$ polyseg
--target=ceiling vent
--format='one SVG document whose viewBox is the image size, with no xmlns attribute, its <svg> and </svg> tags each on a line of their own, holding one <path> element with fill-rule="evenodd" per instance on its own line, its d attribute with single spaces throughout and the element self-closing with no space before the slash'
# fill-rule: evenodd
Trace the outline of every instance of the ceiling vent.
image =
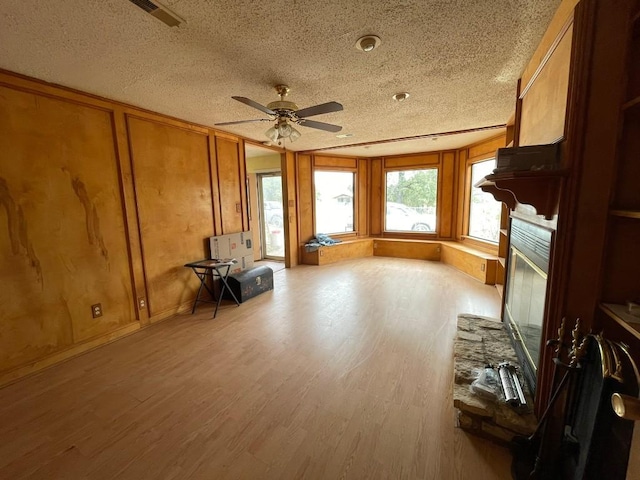
<svg viewBox="0 0 640 480">
<path fill-rule="evenodd" d="M 184 21 L 172 12 L 166 7 L 157 2 L 152 2 L 148 0 L 128 0 L 132 3 L 169 26 L 174 27 L 179 25 Z"/>
</svg>

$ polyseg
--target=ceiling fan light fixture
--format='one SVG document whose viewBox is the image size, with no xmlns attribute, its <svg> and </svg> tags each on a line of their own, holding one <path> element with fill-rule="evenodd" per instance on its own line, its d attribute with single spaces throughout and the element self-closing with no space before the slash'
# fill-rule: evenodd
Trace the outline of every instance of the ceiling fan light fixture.
<svg viewBox="0 0 640 480">
<path fill-rule="evenodd" d="M 301 135 L 301 134 L 299 131 L 292 127 L 291 130 L 291 132 L 289 136 L 289 140 L 292 142 L 293 142 L 298 139 Z"/>
<path fill-rule="evenodd" d="M 275 126 L 271 126 L 265 133 L 266 137 L 272 142 L 277 142 L 278 138 L 279 140 L 279 135 L 278 131 Z"/>
<path fill-rule="evenodd" d="M 291 134 L 293 129 L 290 124 L 285 121 L 281 122 L 279 122 L 277 126 L 277 130 L 279 135 L 279 137 L 284 138 L 290 137 Z"/>
<path fill-rule="evenodd" d="M 371 52 L 381 44 L 381 40 L 378 36 L 372 35 L 368 35 L 362 37 L 358 39 L 355 45 L 357 49 L 367 53 Z"/>
</svg>

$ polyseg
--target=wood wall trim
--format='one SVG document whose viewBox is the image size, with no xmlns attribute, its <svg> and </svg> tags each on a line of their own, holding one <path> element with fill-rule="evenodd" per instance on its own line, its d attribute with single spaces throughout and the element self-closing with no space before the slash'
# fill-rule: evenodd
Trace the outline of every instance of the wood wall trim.
<svg viewBox="0 0 640 480">
<path fill-rule="evenodd" d="M 521 105 L 521 112 L 518 145 L 522 146 L 555 143 L 565 137 L 567 103 L 571 65 L 571 56 L 573 41 L 573 20 L 562 33 L 546 61 L 535 77 L 535 82 L 530 83 L 528 89 L 520 94 Z"/>
<path fill-rule="evenodd" d="M 155 114 L 144 112 L 131 111 L 131 109 L 124 109 L 126 117 L 129 118 L 141 120 L 188 131 L 194 133 L 198 133 L 204 135 L 209 135 L 209 129 L 190 124 L 190 123 Z"/>
<path fill-rule="evenodd" d="M 475 162 L 484 160 L 495 157 L 497 149 L 505 147 L 506 143 L 506 132 L 495 137 L 479 142 L 467 147 L 468 153 L 468 158 L 472 163 Z"/>
<path fill-rule="evenodd" d="M 441 196 L 438 207 L 439 213 L 437 220 L 438 225 L 436 229 L 440 238 L 454 238 L 455 232 L 455 209 L 457 201 L 456 163 L 457 155 L 451 151 L 446 151 L 440 153 L 441 161 L 440 174 L 442 179 L 440 185 Z"/>
<path fill-rule="evenodd" d="M 209 127 L 191 122 L 167 115 L 161 114 L 125 103 L 92 94 L 61 85 L 47 82 L 11 71 L 0 69 L 0 84 L 9 88 L 18 89 L 43 96 L 47 96 L 84 105 L 88 105 L 110 111 L 117 107 L 123 109 L 126 113 L 139 116 L 146 119 L 157 118 L 176 126 L 182 125 L 189 129 L 200 130 L 208 130 Z"/>
<path fill-rule="evenodd" d="M 464 214 L 469 210 L 465 201 L 466 197 L 466 185 L 470 182 L 467 178 L 466 172 L 467 170 L 466 162 L 468 157 L 468 149 L 463 149 L 458 151 L 457 179 L 456 177 L 457 189 L 456 228 L 455 235 L 456 240 L 461 240 L 463 233 L 467 231 L 465 226 L 466 224 L 465 220 L 469 216 Z"/>
<path fill-rule="evenodd" d="M 212 199 L 212 207 L 214 227 L 214 236 L 222 235 L 222 222 L 221 199 L 219 186 L 218 165 L 216 142 L 216 138 L 212 130 L 208 138 L 209 163 Z"/>
<path fill-rule="evenodd" d="M 0 387 L 6 386 L 24 377 L 34 374 L 63 361 L 95 349 L 101 346 L 119 339 L 140 330 L 141 326 L 140 322 L 135 322 L 104 335 L 87 340 L 45 357 L 41 358 L 36 361 L 2 373 L 0 376 Z"/>
<path fill-rule="evenodd" d="M 245 147 L 244 140 L 240 139 L 238 143 L 239 184 L 240 190 L 240 198 L 242 222 L 242 227 L 243 231 L 249 231 L 250 229 L 249 218 L 248 193 L 248 187 L 246 169 Z"/>
<path fill-rule="evenodd" d="M 283 197 L 284 203 L 283 207 L 286 214 L 284 219 L 285 234 L 286 238 L 285 245 L 285 267 L 290 268 L 298 265 L 299 250 L 298 229 L 298 207 L 297 194 L 296 159 L 294 152 L 287 151 L 281 154 L 281 171 L 283 182 Z"/>
<path fill-rule="evenodd" d="M 130 264 L 130 271 L 134 294 L 133 305 L 135 318 L 145 326 L 150 323 L 148 308 L 140 309 L 138 305 L 138 298 L 144 298 L 147 304 L 148 298 L 146 287 L 146 280 L 143 266 L 139 219 L 138 215 L 133 168 L 130 149 L 127 119 L 124 111 L 117 106 L 112 116 L 115 135 L 115 146 L 120 176 L 119 180 L 122 194 L 123 215 L 125 219 L 125 228 Z"/>
<path fill-rule="evenodd" d="M 524 77 L 521 79 L 524 86 L 518 97 L 522 99 L 526 96 L 528 92 L 546 66 L 549 61 L 564 38 L 568 31 L 573 25 L 574 18 L 572 14 L 566 21 L 558 33 L 556 37 L 530 78 L 526 79 Z"/>
<path fill-rule="evenodd" d="M 297 152 L 300 153 L 313 154 L 318 152 L 355 147 L 359 147 L 386 144 L 437 137 L 441 137 L 460 134 L 477 132 L 505 128 L 507 124 L 500 124 L 483 127 L 479 127 L 461 130 L 452 131 L 438 132 L 414 136 L 383 140 L 343 145 L 320 148 L 311 151 Z"/>
<path fill-rule="evenodd" d="M 371 160 L 369 201 L 370 217 L 370 228 L 369 235 L 382 235 L 384 227 L 384 222 L 382 214 L 383 208 L 382 200 L 384 193 L 384 171 L 382 158 L 375 158 Z"/>
<path fill-rule="evenodd" d="M 370 176 L 370 166 L 371 164 L 369 159 L 358 159 L 358 170 L 357 174 L 358 192 L 358 209 L 359 213 L 358 218 L 358 224 L 357 232 L 359 237 L 368 237 L 370 230 L 370 203 L 368 200 L 370 196 L 369 188 L 370 184 L 369 180 Z"/>
<path fill-rule="evenodd" d="M 216 130 L 210 130 L 215 136 L 216 137 L 225 139 L 234 142 L 239 143 L 241 139 L 241 137 L 239 137 L 233 134 Z"/>
<path fill-rule="evenodd" d="M 580 0 L 562 0 L 562 2 L 556 11 L 542 39 L 532 57 L 521 76 L 521 85 L 520 94 L 524 95 L 530 83 L 532 83 L 535 72 L 541 69 L 540 65 L 548 55 L 554 43 L 563 36 L 559 33 L 567 27 L 567 22 L 573 19 L 573 13 L 576 6 Z"/>
<path fill-rule="evenodd" d="M 407 167 L 428 167 L 439 166 L 441 158 L 440 152 L 430 152 L 423 154 L 416 154 L 384 157 L 383 160 L 384 170 L 390 170 L 395 169 L 400 170 L 407 169 Z"/>
<path fill-rule="evenodd" d="M 348 170 L 352 171 L 356 171 L 358 167 L 357 161 L 358 159 L 354 157 L 322 156 L 324 155 L 313 155 L 313 163 L 314 169 Z"/>
</svg>

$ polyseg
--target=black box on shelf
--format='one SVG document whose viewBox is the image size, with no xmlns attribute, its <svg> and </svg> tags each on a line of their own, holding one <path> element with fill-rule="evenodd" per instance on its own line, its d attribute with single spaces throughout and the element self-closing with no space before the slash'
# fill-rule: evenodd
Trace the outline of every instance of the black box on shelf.
<svg viewBox="0 0 640 480">
<path fill-rule="evenodd" d="M 554 170 L 559 168 L 561 154 L 559 142 L 554 144 L 502 148 L 498 149 L 496 157 L 496 167 L 493 172 L 494 174 L 506 172 L 549 170 Z"/>
</svg>

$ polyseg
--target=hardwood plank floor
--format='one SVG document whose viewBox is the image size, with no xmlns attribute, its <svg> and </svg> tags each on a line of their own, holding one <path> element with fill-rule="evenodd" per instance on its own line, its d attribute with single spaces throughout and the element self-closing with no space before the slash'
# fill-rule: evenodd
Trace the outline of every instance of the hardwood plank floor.
<svg viewBox="0 0 640 480">
<path fill-rule="evenodd" d="M 214 321 L 211 308 L 200 307 L 195 315 L 178 316 L 0 389 L 0 478 L 15 479 L 299 479 L 508 479 L 510 456 L 506 450 L 455 429 L 452 401 L 452 352 L 457 313 L 499 316 L 499 300 L 496 290 L 439 263 L 376 257 L 320 267 L 302 266 L 275 273 L 275 289 L 238 306 L 225 304 Z"/>
</svg>

